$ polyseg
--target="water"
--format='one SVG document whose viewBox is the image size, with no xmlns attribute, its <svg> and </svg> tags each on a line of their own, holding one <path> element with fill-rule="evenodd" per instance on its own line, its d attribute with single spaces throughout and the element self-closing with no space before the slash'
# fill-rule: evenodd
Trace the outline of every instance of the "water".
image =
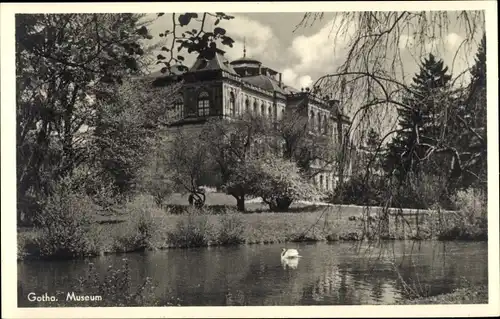
<svg viewBox="0 0 500 319">
<path fill-rule="evenodd" d="M 31 307 L 38 304 L 27 301 L 27 294 L 31 292 L 52 294 L 73 291 L 79 276 L 84 275 L 90 261 L 103 271 L 110 264 L 120 268 L 124 257 L 128 259 L 131 271 L 132 284 L 140 285 L 148 275 L 156 285 L 154 296 L 166 302 L 178 298 L 177 303 L 183 306 L 229 306 L 248 305 L 253 306 L 286 305 L 350 305 L 387 304 L 406 297 L 409 290 L 425 291 L 429 296 L 449 292 L 466 284 L 478 285 L 487 283 L 487 242 L 425 242 L 393 241 L 380 244 L 340 243 L 286 244 L 286 248 L 297 248 L 303 258 L 288 265 L 281 262 L 280 253 L 284 244 L 270 245 L 246 245 L 231 247 L 180 249 L 106 256 L 85 260 L 59 261 L 24 261 L 18 263 L 18 303 L 20 307 Z M 394 267 L 394 262 L 399 267 L 397 273 Z M 43 303 L 46 307 L 52 304 Z"/>
</svg>

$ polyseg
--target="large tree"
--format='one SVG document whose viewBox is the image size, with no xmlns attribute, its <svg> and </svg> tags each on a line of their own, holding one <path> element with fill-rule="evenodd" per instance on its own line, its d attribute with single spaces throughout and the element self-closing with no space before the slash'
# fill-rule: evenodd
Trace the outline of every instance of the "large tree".
<svg viewBox="0 0 500 319">
<path fill-rule="evenodd" d="M 262 154 L 269 151 L 272 145 L 268 143 L 269 139 L 268 131 L 269 133 L 268 123 L 262 120 L 260 116 L 248 113 L 239 118 L 229 121 L 218 119 L 210 120 L 205 126 L 201 134 L 201 139 L 207 154 L 215 164 L 219 177 L 221 183 L 220 187 L 228 194 L 236 198 L 237 204 L 237 208 L 240 212 L 245 210 L 245 200 L 248 196 L 252 196 L 251 188 L 256 182 L 257 175 L 255 161 Z"/>
<path fill-rule="evenodd" d="M 16 51 L 17 167 L 18 197 L 21 202 L 27 193 L 49 192 L 48 184 L 66 175 L 87 159 L 88 145 L 75 138 L 85 129 L 92 126 L 96 115 L 94 100 L 101 89 L 113 83 L 120 82 L 126 75 L 139 74 L 145 51 L 140 44 L 141 39 L 151 38 L 145 25 L 140 22 L 142 15 L 131 14 L 16 14 Z"/>
<path fill-rule="evenodd" d="M 440 123 L 443 112 L 443 106 L 448 104 L 448 85 L 451 78 L 447 68 L 442 60 L 437 60 L 431 53 L 422 63 L 419 71 L 412 80 L 411 91 L 403 100 L 404 107 L 398 107 L 399 122 L 400 130 L 389 145 L 389 151 L 387 155 L 387 164 L 386 168 L 397 176 L 401 181 L 405 180 L 406 174 L 409 172 L 417 173 L 421 165 L 421 161 L 424 157 L 425 150 L 420 146 L 421 144 L 432 145 L 438 141 L 442 132 Z"/>
</svg>

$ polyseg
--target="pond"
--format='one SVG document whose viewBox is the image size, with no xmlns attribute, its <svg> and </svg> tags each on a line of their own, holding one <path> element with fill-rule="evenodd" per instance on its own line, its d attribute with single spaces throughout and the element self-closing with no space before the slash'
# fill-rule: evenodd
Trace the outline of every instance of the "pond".
<svg viewBox="0 0 500 319">
<path fill-rule="evenodd" d="M 375 244 L 361 243 L 297 243 L 180 249 L 103 256 L 85 260 L 57 261 L 18 261 L 18 307 L 51 306 L 65 306 L 60 303 L 30 302 L 26 296 L 31 292 L 38 294 L 66 294 L 78 287 L 78 278 L 85 275 L 90 262 L 103 274 L 109 265 L 121 267 L 126 256 L 130 269 L 131 284 L 137 286 L 143 283 L 146 277 L 151 277 L 155 285 L 154 297 L 163 301 L 164 306 L 173 299 L 178 306 L 199 306 L 344 305 L 388 304 L 407 297 L 413 292 L 435 295 L 449 292 L 466 284 L 476 285 L 487 284 L 488 276 L 487 263 L 487 242 L 433 242 L 392 241 Z M 285 263 L 280 259 L 281 247 L 298 249 L 302 257 L 297 261 Z"/>
</svg>

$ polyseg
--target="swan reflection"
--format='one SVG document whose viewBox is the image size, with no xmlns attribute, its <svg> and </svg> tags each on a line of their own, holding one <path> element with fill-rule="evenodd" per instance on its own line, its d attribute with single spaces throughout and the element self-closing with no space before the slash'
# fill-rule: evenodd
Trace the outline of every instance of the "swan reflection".
<svg viewBox="0 0 500 319">
<path fill-rule="evenodd" d="M 288 268 L 293 269 L 297 269 L 299 261 L 299 258 L 295 258 L 291 259 L 282 258 L 281 261 L 281 263 L 283 267 L 283 269 L 287 269 Z"/>
</svg>

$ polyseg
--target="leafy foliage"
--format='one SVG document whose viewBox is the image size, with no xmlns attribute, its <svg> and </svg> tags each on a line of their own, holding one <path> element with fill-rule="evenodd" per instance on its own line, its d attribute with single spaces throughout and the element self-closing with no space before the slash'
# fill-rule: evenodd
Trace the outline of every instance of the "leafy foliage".
<svg viewBox="0 0 500 319">
<path fill-rule="evenodd" d="M 72 180 L 65 178 L 62 183 L 58 184 L 52 194 L 47 200 L 42 213 L 38 216 L 37 221 L 41 234 L 37 240 L 37 244 L 40 256 L 44 258 L 71 258 L 99 254 L 98 239 L 98 234 L 93 226 L 94 222 L 94 217 L 98 208 L 89 197 L 73 191 Z"/>
<path fill-rule="evenodd" d="M 158 35 L 163 38 L 168 38 L 171 44 L 170 47 L 162 47 L 162 51 L 168 53 L 168 58 L 160 53 L 157 57 L 157 64 L 163 64 L 164 66 L 160 72 L 169 74 L 173 63 L 177 63 L 178 70 L 187 72 L 188 68 L 183 64 L 185 57 L 181 54 L 184 49 L 189 54 L 194 52 L 199 54 L 199 58 L 210 60 L 218 53 L 224 54 L 225 52 L 220 48 L 220 44 L 231 47 L 233 46 L 234 41 L 231 37 L 227 36 L 224 28 L 217 26 L 221 20 L 232 20 L 234 17 L 221 12 L 213 13 L 206 13 L 201 14 L 189 12 L 177 15 L 173 12 L 172 19 L 173 29 L 162 32 Z M 213 24 L 217 27 L 210 31 L 205 30 L 206 25 L 209 20 L 213 20 Z M 179 31 L 178 29 L 190 27 L 194 23 L 199 23 L 199 29 L 194 28 L 190 30 Z M 164 15 L 159 12 L 158 16 Z"/>
<path fill-rule="evenodd" d="M 145 61 L 145 52 L 141 46 L 141 40 L 150 38 L 139 21 L 142 16 L 135 14 L 21 14 L 16 16 L 16 68 L 17 152 L 17 165 L 18 197 L 22 205 L 27 193 L 45 196 L 49 190 L 48 182 L 56 180 L 70 173 L 89 158 L 90 144 L 85 142 L 85 131 L 94 125 L 99 112 L 95 108 L 95 101 L 101 91 L 107 89 L 111 83 L 119 83 L 127 76 L 140 73 L 141 67 Z M 23 204 L 18 211 L 23 212 Z"/>
<path fill-rule="evenodd" d="M 262 197 L 263 201 L 268 204 L 271 211 L 286 211 L 294 200 L 319 200 L 321 196 L 321 192 L 311 184 L 308 179 L 304 177 L 299 168 L 294 162 L 277 156 L 271 153 L 257 161 L 258 168 L 256 171 L 256 179 L 257 183 L 253 186 L 251 191 L 254 196 Z"/>
</svg>

